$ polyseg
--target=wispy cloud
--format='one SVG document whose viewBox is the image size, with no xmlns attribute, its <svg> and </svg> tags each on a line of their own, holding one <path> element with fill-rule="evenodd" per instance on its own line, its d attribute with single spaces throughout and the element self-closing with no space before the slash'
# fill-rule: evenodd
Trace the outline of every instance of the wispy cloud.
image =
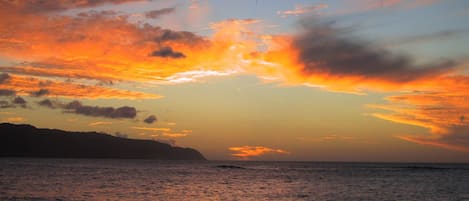
<svg viewBox="0 0 469 201">
<path fill-rule="evenodd" d="M 377 112 L 373 114 L 375 117 L 399 123 L 412 125 L 427 128 L 430 132 L 426 135 L 411 135 L 401 134 L 397 136 L 401 139 L 421 144 L 431 145 L 459 151 L 469 152 L 469 122 L 465 117 L 469 116 L 469 106 L 465 100 L 469 99 L 469 93 L 466 89 L 469 83 L 469 77 L 465 76 L 454 76 L 431 81 L 432 90 L 403 93 L 387 97 L 388 104 L 372 105 L 368 105 L 373 108 L 384 110 L 389 112 Z"/>
<path fill-rule="evenodd" d="M 173 129 L 172 128 L 160 127 L 130 127 L 137 130 L 145 131 L 149 131 L 154 133 L 153 134 L 149 136 L 155 137 L 159 137 L 160 136 L 170 138 L 175 138 L 186 137 L 193 131 L 185 129 L 178 132 L 179 131 L 173 131 Z"/>
<path fill-rule="evenodd" d="M 277 14 L 281 16 L 281 17 L 296 16 L 297 16 L 314 12 L 317 12 L 323 9 L 329 8 L 327 4 L 319 4 L 317 5 L 295 5 L 295 8 L 292 10 L 277 11 Z"/>
<path fill-rule="evenodd" d="M 103 125 L 108 125 L 112 124 L 112 122 L 106 121 L 99 121 L 95 122 L 92 122 L 87 125 L 89 126 L 93 126 L 91 127 Z"/>
<path fill-rule="evenodd" d="M 312 137 L 300 137 L 296 139 L 300 141 L 318 142 L 324 142 L 341 141 L 351 141 L 356 140 L 356 137 L 351 136 L 333 135 L 324 135 L 326 136 Z"/>
<path fill-rule="evenodd" d="M 1 120 L 4 120 L 2 121 L 16 123 L 20 122 L 24 122 L 26 119 L 22 117 L 8 117 Z"/>
<path fill-rule="evenodd" d="M 78 1 L 64 0 L 49 0 L 47 1 L 7 1 L 1 2 L 0 6 L 6 8 L 18 11 L 25 14 L 28 13 L 42 13 L 62 11 L 72 9 L 79 8 L 94 7 L 105 4 L 120 4 L 130 2 L 135 2 L 143 0 L 102 0 L 98 1 L 92 0 L 82 0 Z"/>
<path fill-rule="evenodd" d="M 67 82 L 56 81 L 51 79 L 40 79 L 33 77 L 14 75 L 9 75 L 9 82 L 0 83 L 0 90 L 8 90 L 15 89 L 16 93 L 26 95 L 39 96 L 55 96 L 71 98 L 90 98 L 94 99 L 98 98 L 141 99 L 151 99 L 160 98 L 161 96 L 155 94 L 151 94 L 140 92 L 110 88 L 101 86 L 92 85 L 78 84 Z"/>
<path fill-rule="evenodd" d="M 342 15 L 345 14 L 352 14 L 368 12 L 387 10 L 388 11 L 395 11 L 413 9 L 429 6 L 436 3 L 440 2 L 440 0 L 378 0 L 351 0 L 344 2 L 344 9 L 340 9 L 336 14 Z"/>
<path fill-rule="evenodd" d="M 174 138 L 185 137 L 189 134 L 186 133 L 163 133 L 163 136 L 168 137 Z"/>
<path fill-rule="evenodd" d="M 149 127 L 131 127 L 131 128 L 139 130 L 152 131 L 163 132 L 167 132 L 171 131 L 171 128 L 165 128 Z"/>
<path fill-rule="evenodd" d="M 261 156 L 267 154 L 287 154 L 291 153 L 287 151 L 282 149 L 275 149 L 267 147 L 261 146 L 241 146 L 237 147 L 230 147 L 229 150 L 233 152 L 232 156 L 242 159 L 249 159 L 252 157 L 256 157 Z"/>
<path fill-rule="evenodd" d="M 420 43 L 424 43 L 442 40 L 449 39 L 451 39 L 462 36 L 469 32 L 469 30 L 446 30 L 442 31 L 431 33 L 401 37 L 393 39 L 385 40 L 381 43 L 386 46 L 394 46 L 411 44 Z"/>
<path fill-rule="evenodd" d="M 162 9 L 152 10 L 145 13 L 145 17 L 152 19 L 156 19 L 164 15 L 166 15 L 174 12 L 175 10 L 175 8 L 164 8 Z"/>
</svg>

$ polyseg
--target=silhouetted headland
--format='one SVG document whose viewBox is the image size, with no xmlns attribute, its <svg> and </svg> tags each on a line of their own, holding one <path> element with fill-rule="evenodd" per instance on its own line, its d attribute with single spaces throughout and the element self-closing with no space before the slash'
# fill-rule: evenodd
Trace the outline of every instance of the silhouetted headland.
<svg viewBox="0 0 469 201">
<path fill-rule="evenodd" d="M 53 129 L 40 129 L 30 125 L 18 125 L 7 123 L 0 123 L 0 157 L 49 157 L 72 158 L 127 158 L 150 159 L 173 160 L 206 160 L 202 154 L 196 150 L 189 148 L 174 147 L 167 144 L 151 140 L 147 140 L 129 139 L 117 137 L 106 134 L 94 132 L 71 132 Z"/>
</svg>

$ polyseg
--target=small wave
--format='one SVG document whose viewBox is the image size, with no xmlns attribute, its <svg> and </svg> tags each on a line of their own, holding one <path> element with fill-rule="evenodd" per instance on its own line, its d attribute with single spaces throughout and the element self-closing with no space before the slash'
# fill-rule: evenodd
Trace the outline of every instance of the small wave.
<svg viewBox="0 0 469 201">
<path fill-rule="evenodd" d="M 412 170 L 434 170 L 436 171 L 441 170 L 469 170 L 469 168 L 459 167 L 444 167 L 428 166 L 407 166 L 403 167 L 400 168 L 402 168 Z"/>
<path fill-rule="evenodd" d="M 247 168 L 239 166 L 231 165 L 218 165 L 215 167 L 225 169 L 245 169 Z"/>
</svg>

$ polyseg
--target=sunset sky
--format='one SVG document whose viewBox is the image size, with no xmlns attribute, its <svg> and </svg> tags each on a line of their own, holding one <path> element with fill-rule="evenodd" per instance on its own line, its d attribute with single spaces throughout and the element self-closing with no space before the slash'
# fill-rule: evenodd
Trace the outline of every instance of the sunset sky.
<svg viewBox="0 0 469 201">
<path fill-rule="evenodd" d="M 211 160 L 278 160 L 424 162 L 469 162 L 469 1 L 457 0 L 243 0 L 152 0 L 1 0 L 0 5 L 0 121 L 73 131 L 99 131 L 122 137 L 157 140 L 179 146 L 195 148 Z"/>
</svg>

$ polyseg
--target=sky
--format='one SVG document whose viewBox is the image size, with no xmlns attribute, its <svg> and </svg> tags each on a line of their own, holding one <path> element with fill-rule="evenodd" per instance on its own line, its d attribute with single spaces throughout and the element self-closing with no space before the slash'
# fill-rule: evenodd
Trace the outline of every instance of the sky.
<svg viewBox="0 0 469 201">
<path fill-rule="evenodd" d="M 374 161 L 381 162 L 469 162 L 469 23 L 469 1 L 453 0 L 246 0 L 179 0 L 175 1 L 157 0 L 10 0 L 0 2 L 0 121 L 73 131 L 96 131 L 127 138 L 150 139 L 178 146 L 195 148 L 210 160 Z"/>
</svg>

